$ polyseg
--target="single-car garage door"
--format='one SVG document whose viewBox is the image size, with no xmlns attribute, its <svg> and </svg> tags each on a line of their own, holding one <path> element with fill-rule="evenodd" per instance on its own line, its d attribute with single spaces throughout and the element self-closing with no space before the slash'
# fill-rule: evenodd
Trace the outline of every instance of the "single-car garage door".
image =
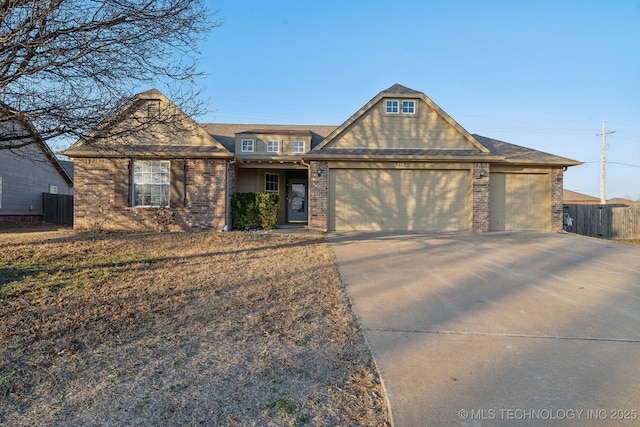
<svg viewBox="0 0 640 427">
<path fill-rule="evenodd" d="M 507 230 L 521 230 L 544 231 L 548 230 L 549 216 L 549 205 L 547 201 L 547 174 L 523 173 L 496 173 L 492 172 L 490 180 L 490 230 L 494 231 Z"/>
<path fill-rule="evenodd" d="M 330 208 L 329 229 L 334 230 L 414 230 L 437 231 L 466 231 L 471 229 L 471 191 L 469 170 L 446 170 L 330 169 Z"/>
</svg>

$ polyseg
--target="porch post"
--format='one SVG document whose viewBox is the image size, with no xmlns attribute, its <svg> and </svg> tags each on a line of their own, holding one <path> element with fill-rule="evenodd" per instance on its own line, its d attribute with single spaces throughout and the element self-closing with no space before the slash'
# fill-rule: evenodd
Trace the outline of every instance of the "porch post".
<svg viewBox="0 0 640 427">
<path fill-rule="evenodd" d="M 472 177 L 472 230 L 475 232 L 489 232 L 489 208 L 490 186 L 490 163 L 474 163 Z"/>
<path fill-rule="evenodd" d="M 563 232 L 563 168 L 553 168 L 551 175 L 551 232 Z"/>
<path fill-rule="evenodd" d="M 309 212 L 308 225 L 309 229 L 324 231 L 328 231 L 328 176 L 329 170 L 327 161 L 311 161 L 309 169 Z"/>
</svg>

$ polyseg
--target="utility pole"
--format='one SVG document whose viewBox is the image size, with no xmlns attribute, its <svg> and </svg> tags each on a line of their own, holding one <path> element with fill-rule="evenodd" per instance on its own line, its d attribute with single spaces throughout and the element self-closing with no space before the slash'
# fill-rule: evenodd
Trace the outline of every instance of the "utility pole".
<svg viewBox="0 0 640 427">
<path fill-rule="evenodd" d="M 615 133 L 615 131 L 606 132 L 606 122 L 603 122 L 601 134 L 596 134 L 596 136 L 602 135 L 602 141 L 601 164 L 601 168 L 600 191 L 600 204 L 606 204 L 606 153 L 607 147 L 606 138 L 607 134 Z"/>
</svg>

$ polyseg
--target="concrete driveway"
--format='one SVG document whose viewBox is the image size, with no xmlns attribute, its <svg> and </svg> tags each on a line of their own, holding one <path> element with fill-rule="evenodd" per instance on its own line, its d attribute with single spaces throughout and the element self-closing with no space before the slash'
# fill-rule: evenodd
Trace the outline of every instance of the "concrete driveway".
<svg viewBox="0 0 640 427">
<path fill-rule="evenodd" d="M 381 374 L 390 404 L 395 427 L 436 425 L 503 426 L 631 426 L 640 425 L 640 248 L 571 235 L 538 233 L 435 234 L 335 233 L 330 238 L 342 278 Z"/>
</svg>

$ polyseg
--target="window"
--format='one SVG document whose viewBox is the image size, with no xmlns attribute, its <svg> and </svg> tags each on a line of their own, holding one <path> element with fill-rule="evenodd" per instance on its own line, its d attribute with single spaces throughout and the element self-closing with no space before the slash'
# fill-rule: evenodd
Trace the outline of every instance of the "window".
<svg viewBox="0 0 640 427">
<path fill-rule="evenodd" d="M 276 174 L 271 174 L 267 173 L 265 177 L 265 191 L 268 192 L 279 192 L 279 176 Z"/>
<path fill-rule="evenodd" d="M 305 142 L 303 141 L 293 141 L 292 145 L 292 149 L 293 153 L 304 153 L 305 151 Z"/>
<path fill-rule="evenodd" d="M 385 110 L 387 114 L 405 114 L 412 115 L 416 113 L 416 100 L 385 100 Z"/>
<path fill-rule="evenodd" d="M 49 193 L 52 194 L 58 194 L 58 186 L 49 184 Z"/>
<path fill-rule="evenodd" d="M 279 152 L 279 141 L 277 140 L 268 140 L 267 143 L 267 152 Z"/>
<path fill-rule="evenodd" d="M 170 170 L 170 161 L 135 161 L 133 165 L 133 206 L 146 207 L 169 207 L 169 196 L 170 188 L 169 184 Z"/>
<path fill-rule="evenodd" d="M 415 114 L 415 101 L 402 101 L 402 113 L 405 114 Z"/>
<path fill-rule="evenodd" d="M 241 142 L 241 151 L 244 152 L 253 152 L 254 150 L 254 139 L 242 139 Z"/>
</svg>

